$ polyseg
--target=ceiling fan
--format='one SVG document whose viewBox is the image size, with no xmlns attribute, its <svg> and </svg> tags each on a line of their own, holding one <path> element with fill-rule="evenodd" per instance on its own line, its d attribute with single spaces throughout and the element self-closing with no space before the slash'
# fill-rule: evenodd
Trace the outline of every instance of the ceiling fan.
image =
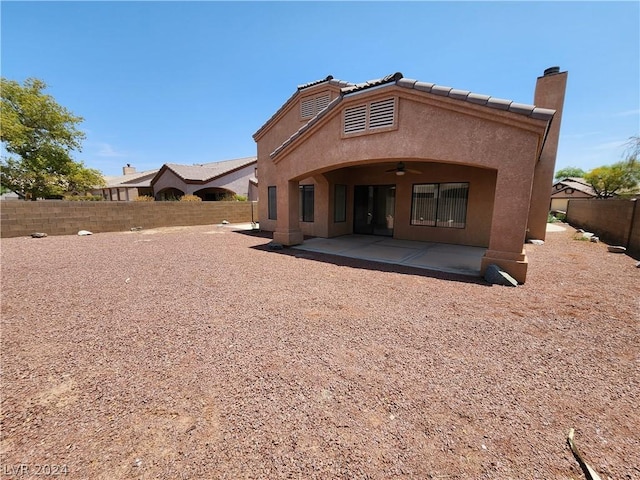
<svg viewBox="0 0 640 480">
<path fill-rule="evenodd" d="M 404 163 L 399 161 L 397 165 L 394 169 L 386 170 L 386 173 L 394 173 L 398 176 L 401 176 L 408 172 L 409 173 L 419 174 L 423 172 L 417 170 L 406 168 Z"/>
</svg>

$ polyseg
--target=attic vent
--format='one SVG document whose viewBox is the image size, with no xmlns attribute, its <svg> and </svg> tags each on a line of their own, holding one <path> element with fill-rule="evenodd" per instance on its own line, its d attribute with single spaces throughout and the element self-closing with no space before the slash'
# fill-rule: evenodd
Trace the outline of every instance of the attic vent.
<svg viewBox="0 0 640 480">
<path fill-rule="evenodd" d="M 388 126 L 392 126 L 394 122 L 395 101 L 392 97 L 391 99 L 371 103 L 370 108 L 369 128 L 376 128 Z"/>
<path fill-rule="evenodd" d="M 330 97 L 328 93 L 320 96 L 303 99 L 301 103 L 301 118 L 305 119 L 310 118 L 314 116 L 322 110 L 327 107 L 330 101 Z"/>
<path fill-rule="evenodd" d="M 364 104 L 344 109 L 344 134 L 350 134 L 387 127 L 393 127 L 395 124 L 395 97 L 383 100 Z"/>
<path fill-rule="evenodd" d="M 344 133 L 351 133 L 363 131 L 366 129 L 366 121 L 367 105 L 361 105 L 359 106 L 353 107 L 345 109 L 344 118 Z"/>
</svg>

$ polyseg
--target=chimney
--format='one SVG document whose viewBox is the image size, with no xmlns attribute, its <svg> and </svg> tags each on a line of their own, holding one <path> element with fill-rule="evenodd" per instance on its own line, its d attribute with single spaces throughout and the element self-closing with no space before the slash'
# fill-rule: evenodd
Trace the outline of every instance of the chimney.
<svg viewBox="0 0 640 480">
<path fill-rule="evenodd" d="M 528 223 L 528 231 L 527 238 L 544 240 L 546 235 L 546 225 L 550 204 L 550 196 L 556 162 L 559 138 L 568 73 L 560 71 L 560 67 L 554 66 L 544 70 L 543 76 L 537 78 L 534 99 L 534 106 L 551 109 L 556 112 L 550 122 L 540 157 L 535 169 Z"/>
<path fill-rule="evenodd" d="M 123 175 L 128 175 L 135 174 L 136 172 L 136 168 L 131 166 L 132 165 L 128 164 L 124 167 L 123 168 Z"/>
</svg>

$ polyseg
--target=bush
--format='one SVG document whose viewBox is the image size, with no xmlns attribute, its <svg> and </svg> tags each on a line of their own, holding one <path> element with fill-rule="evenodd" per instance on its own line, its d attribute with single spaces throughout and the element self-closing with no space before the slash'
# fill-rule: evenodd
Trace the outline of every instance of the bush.
<svg viewBox="0 0 640 480">
<path fill-rule="evenodd" d="M 134 201 L 139 202 L 151 202 L 155 201 L 155 198 L 153 196 L 143 195 L 142 196 L 138 196 Z"/>
<path fill-rule="evenodd" d="M 102 196 L 100 195 L 66 195 L 61 199 L 69 201 L 102 201 L 104 200 Z"/>
<path fill-rule="evenodd" d="M 201 202 L 202 200 L 201 198 L 196 195 L 185 195 L 181 197 L 179 201 L 184 202 Z"/>
<path fill-rule="evenodd" d="M 223 195 L 225 196 L 220 199 L 222 201 L 247 201 L 247 196 L 230 193 Z"/>
</svg>

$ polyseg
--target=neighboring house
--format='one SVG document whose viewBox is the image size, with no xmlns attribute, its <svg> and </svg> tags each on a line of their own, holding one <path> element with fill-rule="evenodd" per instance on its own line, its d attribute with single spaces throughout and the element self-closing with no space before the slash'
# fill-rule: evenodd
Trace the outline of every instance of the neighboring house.
<svg viewBox="0 0 640 480">
<path fill-rule="evenodd" d="M 177 199 L 184 195 L 195 195 L 206 201 L 220 200 L 233 195 L 245 196 L 249 201 L 258 200 L 258 192 L 256 172 L 257 161 L 256 157 L 243 158 L 210 163 L 194 165 L 164 164 L 150 182 L 157 200 Z"/>
<path fill-rule="evenodd" d="M 595 191 L 583 178 L 577 177 L 568 177 L 553 184 L 551 192 L 550 209 L 552 211 L 559 211 L 566 212 L 569 200 L 574 199 L 595 198 L 597 195 Z"/>
<path fill-rule="evenodd" d="M 499 265 L 521 283 L 525 281 L 528 261 L 524 249 L 525 238 L 545 239 L 549 199 L 548 186 L 552 183 L 567 74 L 552 66 L 537 82 L 533 106 L 404 78 L 400 73 L 360 84 L 344 82 L 331 77 L 301 86 L 253 136 L 257 144 L 260 198 L 259 217 L 261 230 L 273 231 L 273 241 L 288 245 L 302 244 L 305 235 L 331 237 L 348 234 L 386 235 L 398 239 L 415 240 L 487 247 L 481 272 L 491 264 Z"/>
<path fill-rule="evenodd" d="M 141 172 L 136 172 L 136 168 L 128 164 L 123 169 L 123 176 L 105 176 L 104 179 L 106 183 L 105 187 L 98 189 L 92 190 L 91 194 L 102 196 L 105 200 L 112 201 L 132 201 L 141 196 L 153 196 L 153 192 L 151 186 L 151 181 L 158 171 L 158 169 Z"/>
</svg>

